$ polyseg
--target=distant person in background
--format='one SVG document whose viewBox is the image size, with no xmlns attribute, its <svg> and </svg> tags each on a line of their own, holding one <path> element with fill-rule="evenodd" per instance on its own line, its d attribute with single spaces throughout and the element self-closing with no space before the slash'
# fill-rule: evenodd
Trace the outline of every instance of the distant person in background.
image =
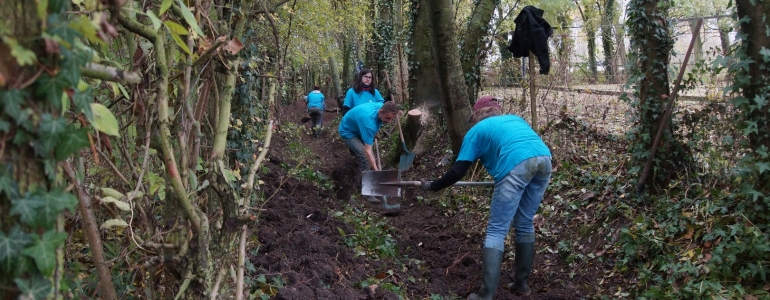
<svg viewBox="0 0 770 300">
<path fill-rule="evenodd" d="M 372 150 L 372 145 L 379 130 L 383 124 L 391 123 L 400 109 L 393 101 L 383 103 L 379 102 L 365 103 L 352 108 L 348 113 L 343 116 L 338 129 L 341 138 L 349 148 L 359 161 L 359 169 L 361 172 L 370 170 L 379 171 Z M 371 203 L 380 203 L 380 200 L 372 196 L 365 196 L 365 200 Z"/>
<path fill-rule="evenodd" d="M 312 124 L 311 128 L 314 136 L 318 136 L 318 132 L 321 128 L 323 120 L 323 113 L 325 109 L 325 99 L 324 95 L 320 92 L 320 87 L 316 85 L 313 90 L 308 94 L 306 98 L 307 102 L 307 111 L 311 119 Z"/>
<path fill-rule="evenodd" d="M 517 296 L 529 296 L 531 291 L 527 281 L 533 266 L 535 251 L 535 238 L 533 220 L 549 183 L 552 168 L 550 150 L 538 135 L 525 120 L 518 116 L 510 114 L 502 115 L 500 106 L 496 98 L 489 96 L 483 96 L 473 105 L 473 113 L 469 121 L 474 124 L 464 137 L 461 149 L 453 166 L 437 181 L 422 181 L 422 189 L 429 191 L 438 191 L 454 184 L 464 176 L 473 162 L 480 160 L 486 169 L 494 178 L 495 184 L 490 206 L 490 215 L 487 226 L 482 257 L 482 282 L 478 292 L 468 296 L 470 300 L 493 299 L 498 286 L 504 252 L 505 240 L 512 226 L 515 231 L 514 281 L 507 287 Z"/>
<path fill-rule="evenodd" d="M 377 89 L 377 85 L 373 78 L 371 70 L 364 68 L 355 76 L 353 87 L 349 88 L 346 93 L 342 108 L 343 115 L 353 108 L 361 104 L 373 102 L 383 103 L 385 101 L 381 94 Z"/>
</svg>

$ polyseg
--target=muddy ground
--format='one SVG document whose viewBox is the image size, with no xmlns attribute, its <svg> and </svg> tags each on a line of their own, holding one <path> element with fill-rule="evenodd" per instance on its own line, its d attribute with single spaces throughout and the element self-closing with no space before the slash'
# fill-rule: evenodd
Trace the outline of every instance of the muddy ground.
<svg viewBox="0 0 770 300">
<path fill-rule="evenodd" d="M 314 153 L 319 171 L 333 180 L 334 189 L 323 190 L 316 183 L 291 176 L 285 170 L 298 162 L 286 151 L 291 141 L 276 130 L 266 164 L 270 171 L 262 177 L 265 195 L 270 197 L 253 232 L 258 241 L 248 250 L 250 263 L 251 291 L 270 294 L 275 299 L 464 299 L 480 285 L 481 255 L 486 214 L 485 208 L 491 195 L 491 190 L 474 190 L 476 207 L 446 206 L 458 201 L 424 200 L 439 197 L 453 197 L 456 191 L 428 194 L 416 188 L 406 188 L 404 198 L 389 198 L 390 204 L 401 203 L 400 211 L 389 211 L 361 199 L 357 163 L 337 134 L 338 113 L 324 113 L 325 129 L 318 138 L 302 133 L 300 142 Z M 539 231 L 534 271 L 530 278 L 533 295 L 521 299 L 571 299 L 612 297 L 612 290 L 598 284 L 612 266 L 612 262 L 582 264 L 578 269 L 567 264 L 555 249 L 558 238 L 545 238 Z M 341 233 L 354 234 L 356 224 L 347 224 L 334 215 L 348 208 L 370 214 L 373 218 L 384 221 L 375 226 L 387 226 L 396 242 L 397 258 L 376 258 L 346 245 Z M 405 180 L 438 178 L 449 166 L 436 166 L 449 142 L 444 139 L 428 154 L 417 157 L 412 169 L 403 174 Z M 505 288 L 512 280 L 513 264 L 512 249 L 507 249 L 501 278 L 495 299 L 519 299 Z M 304 102 L 299 101 L 293 106 L 286 107 L 279 117 L 282 122 L 277 126 L 303 125 L 300 120 L 305 114 Z M 383 169 L 397 169 L 392 162 L 385 159 Z M 546 193 L 543 206 L 552 201 L 552 195 Z M 382 145 L 386 152 L 397 145 Z M 564 228 L 563 234 L 568 234 L 569 228 Z"/>
</svg>

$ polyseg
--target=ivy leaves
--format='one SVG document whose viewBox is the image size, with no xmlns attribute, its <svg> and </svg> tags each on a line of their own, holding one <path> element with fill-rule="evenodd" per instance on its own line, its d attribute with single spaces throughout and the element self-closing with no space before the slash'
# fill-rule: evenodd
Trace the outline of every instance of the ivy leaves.
<svg viewBox="0 0 770 300">
<path fill-rule="evenodd" d="M 71 193 L 65 193 L 59 188 L 46 193 L 42 191 L 29 192 L 21 198 L 11 200 L 12 206 L 10 212 L 11 215 L 18 215 L 23 223 L 33 228 L 52 228 L 56 220 L 56 216 L 65 209 L 72 209 L 77 202 L 76 198 Z"/>
<path fill-rule="evenodd" d="M 20 226 L 17 225 L 12 228 L 8 234 L 6 234 L 0 231 L 0 262 L 4 261 L 7 259 L 12 259 L 16 257 L 26 245 L 30 243 L 31 239 L 28 235 L 21 231 Z"/>
<path fill-rule="evenodd" d="M 14 226 L 8 233 L 0 232 L 0 266 L 4 273 L 16 272 L 21 273 L 29 271 L 23 261 L 17 260 L 19 254 L 27 256 L 33 260 L 40 273 L 45 276 L 51 276 L 56 263 L 56 250 L 65 241 L 66 233 L 58 232 L 54 227 L 58 215 L 65 209 L 72 210 L 77 202 L 73 194 L 63 192 L 62 187 L 48 192 L 41 190 L 28 193 L 22 197 L 11 200 L 10 216 L 19 216 L 20 221 L 29 228 L 49 229 L 41 235 L 22 231 L 20 225 Z"/>
<path fill-rule="evenodd" d="M 42 274 L 46 276 L 52 275 L 56 261 L 56 255 L 55 250 L 63 243 L 66 238 L 66 234 L 61 232 L 47 231 L 49 232 L 44 233 L 42 238 L 36 235 L 32 235 L 33 242 L 32 246 L 21 251 L 22 254 L 30 257 L 35 261 L 36 265 Z"/>
</svg>

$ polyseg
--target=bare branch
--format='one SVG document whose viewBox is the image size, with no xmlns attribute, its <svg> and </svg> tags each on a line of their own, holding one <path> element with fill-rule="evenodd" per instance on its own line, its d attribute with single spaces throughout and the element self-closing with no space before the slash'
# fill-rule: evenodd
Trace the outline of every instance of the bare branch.
<svg viewBox="0 0 770 300">
<path fill-rule="evenodd" d="M 64 168 L 68 178 L 75 187 L 79 206 L 85 227 L 86 234 L 95 268 L 96 268 L 99 280 L 99 287 L 101 290 L 101 296 L 106 299 L 118 300 L 118 299 L 112 279 L 110 271 L 104 259 L 104 252 L 97 225 L 95 216 L 91 208 L 91 203 L 88 196 L 83 188 L 82 184 L 78 179 L 69 159 L 64 164 Z"/>
<path fill-rule="evenodd" d="M 127 71 L 113 67 L 92 63 L 87 63 L 84 67 L 80 69 L 83 76 L 114 82 L 122 82 L 134 84 L 141 82 L 141 74 L 137 72 L 133 72 Z"/>
</svg>

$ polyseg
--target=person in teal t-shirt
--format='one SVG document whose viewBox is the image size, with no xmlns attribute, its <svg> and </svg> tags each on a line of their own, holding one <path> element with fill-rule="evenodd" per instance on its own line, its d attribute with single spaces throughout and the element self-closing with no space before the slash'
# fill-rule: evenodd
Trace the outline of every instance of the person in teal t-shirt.
<svg viewBox="0 0 770 300">
<path fill-rule="evenodd" d="M 359 169 L 361 172 L 369 170 L 379 171 L 372 151 L 372 147 L 377 133 L 383 124 L 390 123 L 396 116 L 399 110 L 397 105 L 394 102 L 390 101 L 383 104 L 378 102 L 361 104 L 353 108 L 345 114 L 340 122 L 339 129 L 339 133 L 341 138 L 350 149 L 359 161 Z M 378 199 L 372 196 L 366 196 L 366 200 L 373 203 L 380 203 Z"/>
<path fill-rule="evenodd" d="M 343 115 L 345 114 L 351 109 L 361 104 L 366 103 L 375 102 L 384 103 L 385 101 L 378 89 L 376 82 L 370 69 L 363 68 L 355 77 L 353 86 L 347 90 L 344 100 L 342 110 Z"/>
<path fill-rule="evenodd" d="M 319 86 L 314 86 L 314 90 L 310 92 L 307 96 L 307 112 L 311 118 L 313 135 L 316 136 L 322 125 L 323 121 L 323 113 L 325 109 L 325 97 L 321 92 Z"/>
<path fill-rule="evenodd" d="M 463 177 L 472 163 L 478 159 L 494 178 L 495 185 L 491 201 L 490 212 L 482 257 L 482 283 L 478 292 L 470 295 L 467 299 L 492 299 L 498 286 L 502 261 L 504 254 L 504 243 L 512 223 L 515 231 L 515 267 L 514 282 L 507 287 L 514 293 L 521 296 L 529 295 L 531 291 L 527 282 L 533 264 L 535 251 L 534 244 L 535 240 L 533 220 L 546 190 L 551 176 L 551 153 L 543 141 L 524 119 L 515 115 L 502 115 L 498 100 L 490 96 L 482 96 L 474 105 L 470 122 L 476 123 L 465 136 L 456 161 L 450 170 L 437 181 L 422 181 L 423 190 L 437 191 L 452 185 Z"/>
</svg>

